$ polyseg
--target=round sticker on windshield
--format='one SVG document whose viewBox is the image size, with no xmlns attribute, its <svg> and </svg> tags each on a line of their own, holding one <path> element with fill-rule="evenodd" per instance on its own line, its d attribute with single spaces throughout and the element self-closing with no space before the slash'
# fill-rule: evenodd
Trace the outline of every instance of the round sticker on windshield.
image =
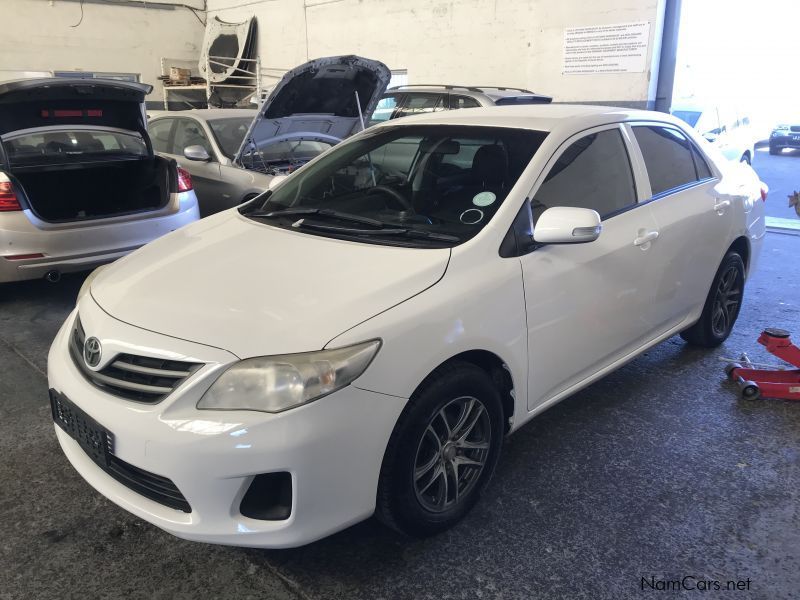
<svg viewBox="0 0 800 600">
<path fill-rule="evenodd" d="M 484 191 L 479 193 L 473 197 L 473 204 L 477 206 L 488 206 L 494 203 L 496 199 L 496 195 L 493 193 L 488 191 Z"/>
</svg>

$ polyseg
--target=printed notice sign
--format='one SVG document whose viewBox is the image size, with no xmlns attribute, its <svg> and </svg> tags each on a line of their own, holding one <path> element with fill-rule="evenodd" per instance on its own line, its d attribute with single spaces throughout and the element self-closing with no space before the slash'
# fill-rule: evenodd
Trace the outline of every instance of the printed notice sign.
<svg viewBox="0 0 800 600">
<path fill-rule="evenodd" d="M 564 28 L 564 74 L 587 74 L 644 72 L 647 66 L 647 56 L 650 22 L 637 22 L 633 23 Z"/>
</svg>

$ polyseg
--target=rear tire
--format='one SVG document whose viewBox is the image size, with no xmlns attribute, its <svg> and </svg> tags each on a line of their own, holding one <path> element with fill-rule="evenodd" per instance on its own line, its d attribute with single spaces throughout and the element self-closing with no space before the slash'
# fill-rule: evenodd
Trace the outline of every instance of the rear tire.
<svg viewBox="0 0 800 600">
<path fill-rule="evenodd" d="M 725 341 L 730 334 L 738 316 L 740 310 L 743 297 L 745 278 L 744 264 L 739 254 L 731 250 L 725 256 L 714 278 L 699 320 L 691 327 L 680 333 L 681 337 L 690 344 L 710 348 L 716 347 Z"/>
<path fill-rule="evenodd" d="M 445 365 L 436 371 L 410 399 L 391 436 L 382 465 L 376 502 L 376 516 L 386 525 L 408 536 L 426 537 L 443 531 L 453 526 L 471 510 L 490 480 L 498 461 L 504 433 L 503 414 L 500 395 L 487 374 L 476 366 L 464 361 Z"/>
</svg>

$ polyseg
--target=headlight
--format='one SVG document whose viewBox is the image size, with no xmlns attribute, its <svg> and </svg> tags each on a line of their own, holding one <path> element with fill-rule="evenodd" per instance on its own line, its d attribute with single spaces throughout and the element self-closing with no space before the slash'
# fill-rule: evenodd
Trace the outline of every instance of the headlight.
<svg viewBox="0 0 800 600">
<path fill-rule="evenodd" d="M 235 364 L 226 370 L 206 392 L 197 404 L 197 409 L 226 410 L 253 410 L 276 413 L 308 403 L 338 390 L 349 384 L 364 372 L 376 354 L 381 343 L 378 339 L 363 343 L 336 349 L 305 353 L 271 356 L 247 359 Z"/>
<path fill-rule="evenodd" d="M 78 302 L 89 290 L 92 282 L 100 272 L 104 269 L 110 265 L 101 265 L 92 271 L 86 278 L 80 288 L 77 297 Z"/>
</svg>

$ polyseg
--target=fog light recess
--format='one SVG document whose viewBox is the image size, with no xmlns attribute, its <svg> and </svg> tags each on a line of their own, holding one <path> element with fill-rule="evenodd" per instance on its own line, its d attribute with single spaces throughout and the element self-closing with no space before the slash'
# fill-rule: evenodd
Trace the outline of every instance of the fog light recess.
<svg viewBox="0 0 800 600">
<path fill-rule="evenodd" d="M 292 498 L 292 484 L 290 472 L 276 472 L 256 475 L 252 481 L 240 505 L 240 512 L 243 516 L 260 520 L 287 520 L 291 514 Z"/>
</svg>

